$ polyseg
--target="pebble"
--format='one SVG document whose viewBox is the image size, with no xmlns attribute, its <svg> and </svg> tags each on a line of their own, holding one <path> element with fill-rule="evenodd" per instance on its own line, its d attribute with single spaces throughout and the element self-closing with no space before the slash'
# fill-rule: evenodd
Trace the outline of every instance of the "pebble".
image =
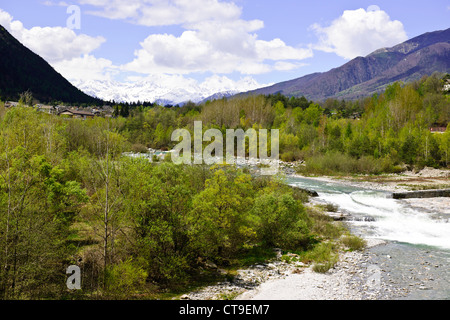
<svg viewBox="0 0 450 320">
<path fill-rule="evenodd" d="M 310 266 L 297 262 L 288 263 L 279 259 L 263 264 L 258 264 L 243 270 L 239 270 L 231 283 L 225 281 L 182 296 L 181 299 L 200 300 L 215 300 L 227 298 L 242 300 L 259 299 L 260 290 L 268 283 L 273 284 L 279 281 L 281 286 L 284 280 L 294 286 L 292 294 L 301 294 L 301 298 L 313 300 L 370 300 L 389 299 L 394 296 L 405 296 L 411 289 L 396 288 L 388 274 L 370 262 L 370 256 L 365 252 L 343 252 L 340 260 L 335 267 L 324 274 L 314 273 Z M 273 299 L 284 299 L 277 293 L 266 292 L 269 296 L 272 294 Z M 374 276 L 374 269 L 378 272 L 377 276 L 387 278 L 382 280 Z M 427 287 L 422 284 L 423 290 Z M 297 279 L 295 285 L 291 284 Z M 411 284 L 411 288 L 417 284 Z"/>
</svg>

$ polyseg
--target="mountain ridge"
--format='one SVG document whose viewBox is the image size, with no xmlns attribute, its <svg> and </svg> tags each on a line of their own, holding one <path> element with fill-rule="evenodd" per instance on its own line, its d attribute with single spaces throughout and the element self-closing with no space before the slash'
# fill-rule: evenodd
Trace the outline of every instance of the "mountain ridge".
<svg viewBox="0 0 450 320">
<path fill-rule="evenodd" d="M 73 84 L 82 91 L 90 95 L 95 96 L 106 101 L 125 102 L 133 102 L 142 101 L 154 102 L 164 105 L 168 104 L 175 105 L 181 105 L 189 101 L 196 103 L 201 103 L 209 100 L 232 96 L 242 92 L 260 87 L 254 80 L 246 78 L 242 79 L 238 82 L 239 86 L 231 84 L 216 78 L 209 82 L 199 83 L 192 80 L 177 80 L 177 78 L 162 76 L 155 76 L 150 79 L 134 82 L 125 82 L 93 80 L 85 81 L 73 81 Z"/>
<path fill-rule="evenodd" d="M 436 72 L 450 73 L 450 27 L 449 29 L 425 33 L 390 48 L 381 48 L 364 57 L 357 57 L 341 66 L 322 73 L 314 73 L 298 78 L 282 82 L 266 87 L 246 92 L 244 95 L 253 94 L 271 94 L 280 93 L 284 95 L 297 97 L 304 96 L 310 100 L 324 100 L 328 98 L 357 99 L 384 90 L 387 85 L 396 81 L 408 82 Z"/>
<path fill-rule="evenodd" d="M 18 100 L 21 93 L 28 91 L 32 93 L 33 97 L 43 103 L 49 103 L 55 101 L 60 101 L 66 103 L 76 103 L 99 104 L 103 101 L 87 95 L 74 86 L 48 64 L 43 58 L 36 54 L 26 47 L 10 34 L 4 27 L 0 25 L 0 51 L 2 54 L 0 61 L 0 98 L 3 100 Z"/>
<path fill-rule="evenodd" d="M 250 94 L 271 94 L 280 93 L 287 96 L 304 97 L 309 100 L 320 101 L 329 98 L 354 99 L 368 96 L 374 93 L 383 91 L 388 84 L 397 81 L 409 82 L 435 72 L 450 73 L 450 29 L 428 32 L 389 48 L 381 48 L 364 57 L 357 57 L 340 66 L 325 72 L 312 73 L 298 78 L 269 85 L 261 85 L 249 77 L 234 82 L 224 77 L 214 76 L 201 83 L 193 79 L 180 79 L 175 76 L 162 75 L 149 77 L 141 81 L 122 83 L 111 81 L 88 80 L 70 82 L 57 72 L 43 59 L 24 46 L 0 24 L 0 49 L 2 56 L 0 63 L 0 98 L 4 100 L 17 100 L 22 92 L 31 91 L 34 97 L 42 102 L 61 101 L 67 103 L 76 103 L 99 104 L 105 101 L 126 102 L 148 101 L 163 104 L 181 105 L 189 101 L 200 103 L 210 100 Z"/>
</svg>

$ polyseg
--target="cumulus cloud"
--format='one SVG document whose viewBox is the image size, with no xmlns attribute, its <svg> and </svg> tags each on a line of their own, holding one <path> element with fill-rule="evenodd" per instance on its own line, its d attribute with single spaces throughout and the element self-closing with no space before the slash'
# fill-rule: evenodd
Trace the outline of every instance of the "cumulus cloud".
<svg viewBox="0 0 450 320">
<path fill-rule="evenodd" d="M 34 27 L 30 29 L 25 28 L 21 22 L 15 19 L 7 12 L 0 9 L 0 24 L 6 28 L 11 34 L 25 46 L 44 59 L 66 78 L 71 79 L 87 78 L 90 79 L 94 78 L 103 79 L 110 77 L 112 70 L 116 70 L 111 61 L 104 59 L 98 59 L 89 54 L 102 45 L 106 40 L 102 37 L 93 37 L 83 34 L 78 35 L 72 30 L 68 28 L 58 27 Z"/>
<path fill-rule="evenodd" d="M 377 6 L 370 6 L 367 11 L 365 9 L 347 10 L 327 27 L 323 27 L 318 24 L 311 25 L 311 29 L 315 31 L 319 37 L 319 43 L 314 46 L 315 49 L 327 52 L 333 52 L 346 59 L 351 59 L 360 56 L 364 56 L 380 48 L 393 46 L 408 39 L 402 23 L 397 20 L 392 20 L 387 13 L 383 11 Z"/>
<path fill-rule="evenodd" d="M 91 55 L 85 54 L 83 56 L 74 58 L 73 59 L 60 61 L 53 64 L 54 69 L 71 81 L 82 80 L 112 80 L 114 75 L 119 72 L 119 68 L 113 64 L 109 59 L 97 58 Z"/>
<path fill-rule="evenodd" d="M 187 30 L 178 37 L 168 34 L 156 34 L 148 36 L 141 44 L 141 48 L 135 51 L 136 59 L 124 66 L 125 70 L 147 73 L 179 73 L 184 74 L 195 72 L 231 73 L 235 71 L 245 74 L 259 74 L 269 72 L 276 69 L 275 63 L 282 61 L 296 61 L 305 59 L 312 56 L 312 49 L 296 48 L 289 46 L 280 39 L 275 39 L 268 41 L 260 40 L 254 32 L 263 27 L 262 21 L 257 20 L 251 21 L 238 20 L 231 22 L 205 21 L 191 26 L 194 30 Z M 298 68 L 298 63 L 285 63 L 282 68 Z"/>
<path fill-rule="evenodd" d="M 209 0 L 106 0 L 78 0 L 80 4 L 89 5 L 95 9 L 87 9 L 83 12 L 111 19 L 119 19 L 132 23 L 147 26 L 179 25 L 185 30 L 181 35 L 177 36 L 170 34 L 151 34 L 140 43 L 140 47 L 135 52 L 135 59 L 123 66 L 124 70 L 148 74 L 187 74 L 195 72 L 210 72 L 222 74 L 226 73 L 239 72 L 243 74 L 258 74 L 265 73 L 275 70 L 285 70 L 302 66 L 298 61 L 312 56 L 312 50 L 308 48 L 297 48 L 288 45 L 280 39 L 264 40 L 258 38 L 257 32 L 264 27 L 264 22 L 256 19 L 248 21 L 241 19 L 242 9 L 233 2 L 229 1 Z"/>
<path fill-rule="evenodd" d="M 92 37 L 84 34 L 78 35 L 71 29 L 60 27 L 34 27 L 30 29 L 26 29 L 20 21 L 16 20 L 8 13 L 0 9 L 0 24 L 4 26 L 11 34 L 25 46 L 51 63 L 72 59 L 91 52 L 101 46 L 106 40 L 102 37 Z"/>
</svg>

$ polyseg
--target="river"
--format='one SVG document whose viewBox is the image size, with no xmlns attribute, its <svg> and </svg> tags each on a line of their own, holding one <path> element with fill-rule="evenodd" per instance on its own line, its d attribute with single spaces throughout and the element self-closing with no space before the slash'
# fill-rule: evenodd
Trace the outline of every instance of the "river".
<svg viewBox="0 0 450 320">
<path fill-rule="evenodd" d="M 384 240 L 387 244 L 367 249 L 371 254 L 371 263 L 377 266 L 382 272 L 383 276 L 381 281 L 389 281 L 390 285 L 394 286 L 403 290 L 404 294 L 393 298 L 402 299 L 435 300 L 450 300 L 450 215 L 446 213 L 425 211 L 410 206 L 406 201 L 393 199 L 391 192 L 366 189 L 328 181 L 292 176 L 288 176 L 286 182 L 290 185 L 316 191 L 320 196 L 314 200 L 320 202 L 333 204 L 337 206 L 339 211 L 350 217 L 345 221 L 352 233 L 367 239 L 371 238 Z"/>
</svg>

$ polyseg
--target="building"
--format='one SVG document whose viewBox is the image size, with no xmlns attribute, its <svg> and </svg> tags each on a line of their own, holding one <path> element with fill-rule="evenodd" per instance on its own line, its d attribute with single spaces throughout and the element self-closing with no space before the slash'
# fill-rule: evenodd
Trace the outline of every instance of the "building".
<svg viewBox="0 0 450 320">
<path fill-rule="evenodd" d="M 93 118 L 96 116 L 92 113 L 87 111 L 75 110 L 68 109 L 59 113 L 60 116 L 66 116 L 72 118 L 79 118 L 84 119 Z"/>
<path fill-rule="evenodd" d="M 446 132 L 447 128 L 447 127 L 440 125 L 432 125 L 434 126 L 430 127 L 430 132 L 433 133 L 442 133 Z"/>
<path fill-rule="evenodd" d="M 50 114 L 55 114 L 56 112 L 56 108 L 54 106 L 38 104 L 34 106 L 36 107 L 38 111 L 43 112 Z"/>
<path fill-rule="evenodd" d="M 18 102 L 9 101 L 5 102 L 4 106 L 6 107 L 4 108 L 17 107 L 19 104 L 19 102 Z"/>
</svg>

